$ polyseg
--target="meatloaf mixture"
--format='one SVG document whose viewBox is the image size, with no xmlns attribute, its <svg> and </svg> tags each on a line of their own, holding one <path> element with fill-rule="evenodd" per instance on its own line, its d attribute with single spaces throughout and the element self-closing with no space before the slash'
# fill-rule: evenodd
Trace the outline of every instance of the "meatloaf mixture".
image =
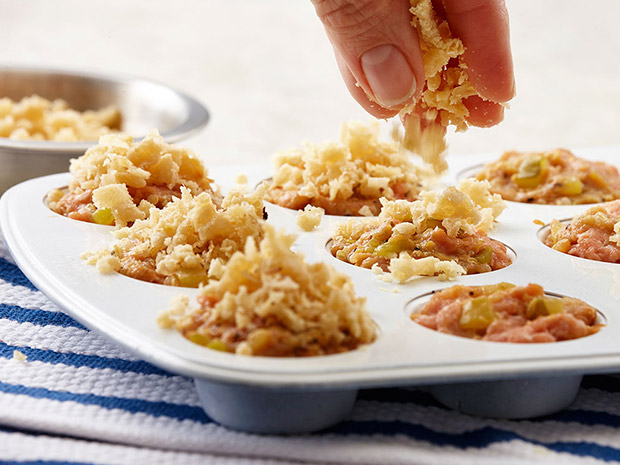
<svg viewBox="0 0 620 465">
<path fill-rule="evenodd" d="M 482 273 L 503 268 L 512 263 L 503 243 L 490 239 L 485 233 L 466 234 L 462 233 L 450 238 L 440 221 L 427 219 L 426 228 L 419 232 L 409 232 L 404 224 L 393 221 L 370 228 L 354 240 L 337 237 L 332 241 L 331 252 L 335 257 L 361 267 L 370 268 L 377 264 L 383 271 L 389 271 L 390 260 L 404 252 L 414 259 L 422 259 L 426 257 L 435 257 L 442 261 L 454 261 L 464 269 L 466 274 Z"/>
<path fill-rule="evenodd" d="M 489 180 L 492 192 L 498 193 L 506 200 L 529 203 L 562 205 L 598 203 L 620 198 L 620 176 L 617 168 L 599 161 L 589 161 L 577 157 L 564 148 L 550 151 L 526 153 L 513 151 L 504 153 L 497 161 L 487 164 L 475 177 L 480 180 Z"/>
<path fill-rule="evenodd" d="M 555 250 L 575 256 L 595 260 L 614 263 L 620 263 L 620 199 L 589 208 L 586 212 L 573 218 L 568 224 L 555 220 L 551 222 L 548 235 L 543 239 L 544 243 Z"/>
<path fill-rule="evenodd" d="M 197 308 L 191 308 L 186 297 L 178 298 L 171 309 L 159 316 L 158 323 L 165 328 L 175 328 L 190 340 L 207 348 L 240 354 L 276 357 L 295 357 L 325 355 L 349 351 L 371 342 L 376 338 L 376 328 L 367 311 L 365 299 L 356 296 L 351 279 L 324 263 L 309 263 L 290 249 L 296 237 L 277 232 L 272 226 L 265 225 L 265 236 L 258 246 L 252 238 L 248 240 L 244 250 L 233 255 L 219 280 L 211 282 L 201 289 Z"/>
<path fill-rule="evenodd" d="M 554 297 L 546 294 L 541 286 L 536 284 L 516 286 L 507 282 L 494 285 L 480 286 L 469 286 L 457 285 L 435 293 L 421 310 L 411 315 L 412 320 L 431 329 L 452 335 L 489 341 L 522 343 L 531 342 L 553 342 L 574 339 L 590 335 L 597 332 L 601 325 L 597 324 L 597 310 L 579 299 L 567 297 Z"/>
<path fill-rule="evenodd" d="M 422 177 L 429 171 L 412 164 L 407 154 L 400 150 L 397 143 L 379 140 L 380 130 L 378 123 L 367 125 L 356 122 L 342 124 L 340 141 L 323 144 L 310 144 L 280 152 L 275 158 L 276 167 L 266 200 L 286 208 L 302 210 L 308 205 L 323 208 L 328 215 L 357 216 L 376 216 L 381 209 L 380 198 L 414 200 L 420 191 Z"/>
<path fill-rule="evenodd" d="M 119 134 L 108 135 L 101 137 L 98 144 L 88 149 L 84 155 L 71 161 L 70 171 L 73 176 L 67 190 L 56 189 L 48 194 L 48 205 L 53 211 L 73 219 L 107 225 L 123 226 L 148 217 L 151 208 L 162 208 L 176 198 L 181 197 L 181 187 L 187 188 L 194 195 L 204 192 L 208 193 L 218 205 L 221 201 L 221 197 L 201 161 L 191 150 L 166 143 L 156 130 L 139 142 L 134 142 L 130 136 Z"/>
<path fill-rule="evenodd" d="M 485 183 L 465 179 L 459 186 L 446 188 L 442 193 L 424 192 L 420 200 L 414 202 L 398 201 L 383 201 L 383 209 L 377 218 L 352 220 L 337 227 L 332 237 L 331 252 L 336 258 L 358 266 L 391 272 L 396 280 L 402 282 L 416 275 L 437 275 L 452 278 L 464 273 L 471 274 L 492 271 L 508 266 L 511 262 L 507 249 L 503 244 L 488 237 L 486 232 L 493 226 L 494 218 L 503 210 L 503 204 L 499 196 L 491 196 Z"/>
</svg>

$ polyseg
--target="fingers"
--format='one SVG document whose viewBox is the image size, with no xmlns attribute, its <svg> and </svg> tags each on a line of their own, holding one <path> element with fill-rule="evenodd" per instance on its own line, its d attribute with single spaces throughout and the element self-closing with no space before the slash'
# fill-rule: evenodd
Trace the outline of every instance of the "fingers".
<svg viewBox="0 0 620 465">
<path fill-rule="evenodd" d="M 490 127 L 500 123 L 503 119 L 504 107 L 500 104 L 485 100 L 477 96 L 472 96 L 464 100 L 464 102 L 469 111 L 467 119 L 468 124 L 483 128 Z"/>
<path fill-rule="evenodd" d="M 464 59 L 468 66 L 468 75 L 472 83 L 481 96 L 494 102 L 506 102 L 515 96 L 514 73 L 510 46 L 508 14 L 503 0 L 441 0 L 444 12 L 454 36 L 461 39 L 465 47 Z"/>
<path fill-rule="evenodd" d="M 351 95 L 367 112 L 376 118 L 383 119 L 391 118 L 397 114 L 397 110 L 390 110 L 382 106 L 376 102 L 371 101 L 365 91 L 357 85 L 357 81 L 344 62 L 337 51 L 335 51 L 337 63 L 345 84 Z"/>
<path fill-rule="evenodd" d="M 404 104 L 419 96 L 424 87 L 425 77 L 417 33 L 411 25 L 410 0 L 312 0 L 334 48 L 340 71 L 350 93 L 366 111 L 378 118 L 387 118 L 395 115 Z M 468 124 L 483 127 L 493 126 L 502 120 L 504 108 L 496 102 L 506 102 L 514 96 L 515 90 L 512 59 L 509 40 L 508 17 L 503 0 L 433 0 L 440 16 L 447 19 L 454 36 L 461 38 L 465 46 L 464 59 L 468 66 L 468 75 L 477 91 L 486 101 L 478 97 L 471 97 L 464 102 L 470 111 Z"/>
<path fill-rule="evenodd" d="M 339 59 L 341 72 L 351 93 L 358 102 L 373 115 L 393 114 L 422 90 L 424 83 L 424 70 L 416 31 L 411 26 L 411 19 L 408 0 L 312 0 L 318 15 L 322 21 Z M 376 102 L 384 111 L 371 106 L 372 101 Z M 367 95 L 362 96 L 359 91 Z"/>
</svg>

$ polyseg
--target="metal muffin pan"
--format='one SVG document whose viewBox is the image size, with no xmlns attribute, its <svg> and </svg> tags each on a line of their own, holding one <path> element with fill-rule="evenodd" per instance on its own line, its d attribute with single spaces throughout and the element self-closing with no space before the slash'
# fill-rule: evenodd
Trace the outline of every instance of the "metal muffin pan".
<svg viewBox="0 0 620 465">
<path fill-rule="evenodd" d="M 79 321 L 120 344 L 136 355 L 173 372 L 193 377 L 205 410 L 213 419 L 231 428 L 260 433 L 301 433 L 325 428 L 347 417 L 360 387 L 426 386 L 440 402 L 468 413 L 505 418 L 527 418 L 551 413 L 567 406 L 574 398 L 583 374 L 620 371 L 620 265 L 589 261 L 561 254 L 543 245 L 538 237 L 541 226 L 533 220 L 548 222 L 553 218 L 568 218 L 589 206 L 557 207 L 510 203 L 490 236 L 506 244 L 516 252 L 513 264 L 502 270 L 445 281 L 433 277 L 420 278 L 403 285 L 382 282 L 373 272 L 339 261 L 325 249 L 335 224 L 347 218 L 326 216 L 315 232 L 302 232 L 295 224 L 296 212 L 268 204 L 269 222 L 299 235 L 294 247 L 310 261 L 325 261 L 352 277 L 358 294 L 366 297 L 370 314 L 379 328 L 377 341 L 352 352 L 321 357 L 287 359 L 240 356 L 210 350 L 187 341 L 177 331 L 159 329 L 155 318 L 179 292 L 195 298 L 199 290 L 144 283 L 118 274 L 102 275 L 79 258 L 82 252 L 106 247 L 111 241 L 110 228 L 70 220 L 49 211 L 42 200 L 50 189 L 67 185 L 69 174 L 59 174 L 28 181 L 8 190 L 0 200 L 0 222 L 6 242 L 21 269 L 37 287 Z M 454 284 L 476 285 L 497 283 L 503 280 L 517 284 L 539 283 L 549 292 L 580 298 L 597 308 L 607 324 L 598 333 L 582 339 L 548 344 L 521 344 L 484 342 L 442 334 L 419 325 L 409 319 L 411 300 Z M 210 174 L 220 185 L 229 186 L 240 171 L 248 174 L 250 186 L 271 174 L 267 164 L 258 166 L 210 168 Z M 451 169 L 443 183 L 451 184 L 461 170 L 497 156 L 450 157 Z M 590 155 L 589 151 L 578 155 L 613 162 L 615 155 L 613 149 Z"/>
<path fill-rule="evenodd" d="M 110 105 L 116 105 L 123 115 L 123 131 L 140 139 L 154 128 L 158 128 L 168 142 L 175 142 L 186 138 L 201 130 L 208 123 L 209 115 L 205 107 L 193 98 L 166 85 L 145 79 L 130 76 L 102 74 L 71 70 L 10 65 L 0 66 L 0 98 L 7 97 L 17 100 L 35 93 L 50 100 L 61 98 L 68 102 L 70 108 L 81 111 L 98 109 Z M 68 171 L 70 159 L 79 156 L 98 141 L 70 142 L 17 140 L 0 137 L 0 193 L 20 181 L 43 175 Z"/>
</svg>

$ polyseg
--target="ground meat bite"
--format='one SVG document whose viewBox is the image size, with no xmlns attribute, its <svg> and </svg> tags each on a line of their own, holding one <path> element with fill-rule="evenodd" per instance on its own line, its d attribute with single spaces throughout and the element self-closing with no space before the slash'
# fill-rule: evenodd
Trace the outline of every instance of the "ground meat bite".
<svg viewBox="0 0 620 465">
<path fill-rule="evenodd" d="M 380 128 L 378 124 L 366 125 L 355 122 L 343 123 L 339 140 L 323 144 L 305 144 L 301 147 L 279 152 L 275 158 L 276 167 L 266 200 L 286 208 L 301 210 L 308 205 L 323 208 L 328 215 L 352 216 L 376 216 L 381 210 L 380 198 L 414 200 L 420 191 L 422 177 L 431 171 L 412 164 L 410 158 L 395 142 L 379 140 Z"/>
<path fill-rule="evenodd" d="M 302 256 L 294 253 L 290 248 L 295 238 L 276 231 L 270 225 L 265 225 L 265 237 L 258 245 L 249 239 L 243 252 L 235 253 L 226 266 L 220 279 L 211 281 L 201 289 L 198 299 L 199 308 L 191 309 L 187 298 L 181 298 L 173 308 L 163 313 L 157 322 L 165 328 L 174 327 L 191 341 L 211 349 L 246 355 L 277 357 L 301 357 L 333 354 L 353 350 L 376 339 L 376 328 L 366 309 L 365 299 L 355 296 L 352 280 L 324 263 L 307 263 Z"/>
<path fill-rule="evenodd" d="M 83 258 L 103 272 L 117 272 L 133 278 L 152 283 L 186 287 L 197 287 L 220 274 L 223 266 L 235 253 L 243 249 L 248 238 L 260 239 L 263 235 L 263 197 L 267 186 L 261 183 L 253 193 L 234 189 L 223 199 L 221 208 L 217 206 L 210 195 L 205 192 L 193 197 L 189 189 L 181 188 L 181 198 L 175 198 L 160 210 L 152 209 L 149 218 L 135 221 L 132 225 L 113 231 L 115 238 L 109 248 L 84 254 Z"/>
<path fill-rule="evenodd" d="M 595 309 L 579 299 L 567 297 L 554 297 L 546 295 L 542 287 L 535 284 L 517 286 L 507 283 L 501 283 L 496 285 L 480 286 L 454 286 L 434 294 L 421 310 L 410 315 L 412 320 L 433 330 L 457 336 L 499 342 L 527 343 L 536 342 L 554 342 L 579 338 L 593 334 L 598 331 L 601 325 L 597 324 L 597 313 Z"/>
<path fill-rule="evenodd" d="M 335 257 L 361 267 L 370 268 L 377 264 L 383 271 L 389 271 L 390 259 L 404 252 L 415 259 L 421 259 L 427 257 L 434 257 L 446 261 L 454 261 L 464 268 L 467 274 L 483 273 L 503 268 L 509 265 L 511 261 L 504 244 L 493 240 L 481 233 L 470 235 L 463 235 L 450 238 L 440 225 L 412 235 L 401 235 L 393 232 L 395 224 L 384 224 L 365 232 L 357 241 L 349 242 L 341 237 L 335 238 L 331 244 L 331 252 Z"/>
<path fill-rule="evenodd" d="M 66 190 L 55 189 L 48 194 L 48 205 L 51 210 L 73 219 L 107 225 L 125 226 L 137 220 L 147 218 L 151 208 L 163 208 L 175 199 L 181 197 L 181 187 L 189 189 L 194 196 L 206 191 L 218 206 L 222 200 L 218 187 L 214 185 L 201 161 L 191 150 L 166 143 L 156 130 L 139 142 L 134 142 L 130 136 L 119 134 L 103 136 L 97 145 L 90 147 L 85 154 L 71 162 L 70 171 L 73 176 Z"/>
<path fill-rule="evenodd" d="M 499 197 L 490 195 L 485 184 L 469 179 L 456 186 L 449 187 L 440 193 L 424 192 L 421 199 L 413 202 L 401 201 L 382 201 L 383 209 L 378 217 L 359 220 L 351 220 L 338 226 L 332 235 L 331 252 L 336 258 L 364 268 L 378 268 L 385 272 L 390 272 L 395 280 L 403 282 L 415 276 L 436 276 L 453 278 L 461 274 L 482 273 L 504 268 L 512 262 L 505 245 L 488 237 L 486 233 L 493 225 L 493 218 L 502 211 L 503 203 Z"/>
<path fill-rule="evenodd" d="M 620 199 L 590 208 L 582 214 L 575 217 L 568 223 L 562 223 L 556 220 L 551 222 L 548 235 L 542 240 L 546 245 L 554 249 L 567 254 L 588 259 L 613 263 L 620 263 Z"/>
<path fill-rule="evenodd" d="M 600 162 L 585 160 L 577 157 L 564 148 L 545 152 L 506 152 L 496 161 L 485 165 L 475 177 L 480 180 L 488 180 L 491 184 L 491 191 L 500 195 L 506 200 L 529 203 L 544 204 L 585 204 L 603 202 L 620 198 L 620 175 L 616 167 Z"/>
</svg>

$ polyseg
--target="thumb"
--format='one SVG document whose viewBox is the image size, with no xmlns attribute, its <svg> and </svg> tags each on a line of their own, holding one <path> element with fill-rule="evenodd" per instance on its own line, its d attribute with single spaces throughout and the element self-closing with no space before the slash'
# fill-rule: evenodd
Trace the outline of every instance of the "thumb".
<svg viewBox="0 0 620 465">
<path fill-rule="evenodd" d="M 409 0 L 312 0 L 316 11 L 323 24 L 336 53 L 345 82 L 353 77 L 366 95 L 352 91 L 353 96 L 368 110 L 368 98 L 386 109 L 397 109 L 410 101 L 424 89 L 424 71 L 417 33 L 411 24 L 411 15 L 409 11 Z"/>
</svg>

